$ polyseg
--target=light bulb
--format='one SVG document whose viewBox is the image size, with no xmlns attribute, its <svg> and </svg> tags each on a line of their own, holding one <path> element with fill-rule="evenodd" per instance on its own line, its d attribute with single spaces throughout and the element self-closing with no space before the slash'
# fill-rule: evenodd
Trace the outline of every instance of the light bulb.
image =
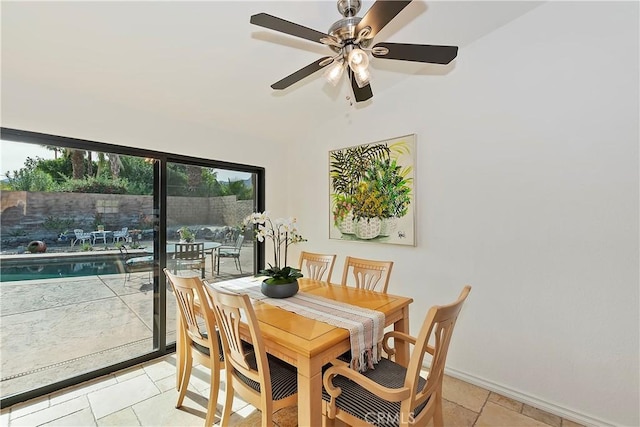
<svg viewBox="0 0 640 427">
<path fill-rule="evenodd" d="M 360 70 L 368 68 L 369 61 L 367 53 L 362 50 L 358 48 L 355 48 L 349 52 L 348 59 L 349 65 L 353 71 L 357 73 Z"/>
<path fill-rule="evenodd" d="M 344 66 L 343 61 L 339 60 L 335 60 L 331 65 L 327 67 L 324 73 L 324 77 L 328 82 L 334 86 L 336 86 L 340 80 L 344 71 Z"/>
<path fill-rule="evenodd" d="M 368 69 L 366 68 L 362 68 L 354 72 L 354 74 L 357 85 L 361 88 L 369 84 L 370 78 L 370 73 Z"/>
</svg>

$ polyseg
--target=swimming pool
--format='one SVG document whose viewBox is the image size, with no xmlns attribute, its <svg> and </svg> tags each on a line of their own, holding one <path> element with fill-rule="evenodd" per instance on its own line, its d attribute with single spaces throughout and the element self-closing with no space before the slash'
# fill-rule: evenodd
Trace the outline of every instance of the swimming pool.
<svg viewBox="0 0 640 427">
<path fill-rule="evenodd" d="M 43 279 L 118 274 L 125 273 L 122 258 L 115 254 L 85 254 L 76 256 L 52 257 L 43 258 L 35 257 L 17 257 L 3 258 L 0 264 L 0 282 L 17 281 L 23 281 Z"/>
</svg>

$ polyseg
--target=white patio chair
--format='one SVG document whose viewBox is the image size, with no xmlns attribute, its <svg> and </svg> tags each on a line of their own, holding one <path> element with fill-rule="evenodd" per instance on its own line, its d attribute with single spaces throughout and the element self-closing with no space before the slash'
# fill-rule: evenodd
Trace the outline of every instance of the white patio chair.
<svg viewBox="0 0 640 427">
<path fill-rule="evenodd" d="M 112 234 L 113 240 L 113 244 L 121 239 L 125 242 L 127 241 L 128 235 L 128 227 L 124 227 L 119 231 L 114 231 Z"/>
<path fill-rule="evenodd" d="M 74 246 L 76 242 L 80 241 L 81 244 L 83 244 L 87 241 L 90 241 L 91 244 L 93 244 L 93 237 L 91 233 L 89 232 L 85 232 L 81 229 L 74 229 L 74 232 L 75 238 L 71 240 L 71 244 L 72 248 Z"/>
</svg>

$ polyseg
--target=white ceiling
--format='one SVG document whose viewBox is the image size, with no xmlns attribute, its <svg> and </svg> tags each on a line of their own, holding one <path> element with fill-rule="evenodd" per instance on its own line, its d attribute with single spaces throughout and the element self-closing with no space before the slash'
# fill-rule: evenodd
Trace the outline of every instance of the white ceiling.
<svg viewBox="0 0 640 427">
<path fill-rule="evenodd" d="M 334 1 L 302 1 L 116 2 L 10 2 L 2 1 L 2 86 L 11 85 L 14 80 L 75 93 L 95 102 L 105 102 L 225 129 L 240 128 L 268 139 L 279 139 L 282 124 L 303 132 L 341 113 L 350 92 L 346 79 L 337 88 L 326 84 L 320 71 L 283 91 L 272 91 L 271 84 L 331 52 L 327 47 L 249 24 L 250 15 L 263 12 L 324 32 L 340 17 Z M 376 36 L 375 41 L 452 45 L 460 46 L 458 58 L 448 66 L 443 66 L 371 59 L 373 99 L 352 107 L 365 109 L 382 94 L 423 75 L 445 74 L 455 68 L 456 61 L 465 61 L 465 47 L 492 31 L 537 6 L 540 2 L 508 1 L 447 1 L 435 2 L 415 0 Z M 366 12 L 373 2 L 364 0 L 359 16 Z M 249 130 L 246 125 L 248 117 L 253 124 Z"/>
</svg>

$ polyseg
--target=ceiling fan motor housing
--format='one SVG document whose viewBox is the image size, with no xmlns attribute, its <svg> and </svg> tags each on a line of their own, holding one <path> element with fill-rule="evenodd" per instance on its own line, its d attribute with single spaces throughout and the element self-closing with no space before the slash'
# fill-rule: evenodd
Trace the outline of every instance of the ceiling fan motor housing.
<svg viewBox="0 0 640 427">
<path fill-rule="evenodd" d="M 359 11 L 361 7 L 361 0 L 337 0 L 337 6 L 338 10 L 342 16 L 347 17 L 355 16 Z"/>
<path fill-rule="evenodd" d="M 356 27 L 362 18 L 354 16 L 344 18 L 337 21 L 331 26 L 328 33 L 333 36 L 337 37 L 340 41 L 346 41 L 351 40 L 356 38 Z"/>
</svg>

